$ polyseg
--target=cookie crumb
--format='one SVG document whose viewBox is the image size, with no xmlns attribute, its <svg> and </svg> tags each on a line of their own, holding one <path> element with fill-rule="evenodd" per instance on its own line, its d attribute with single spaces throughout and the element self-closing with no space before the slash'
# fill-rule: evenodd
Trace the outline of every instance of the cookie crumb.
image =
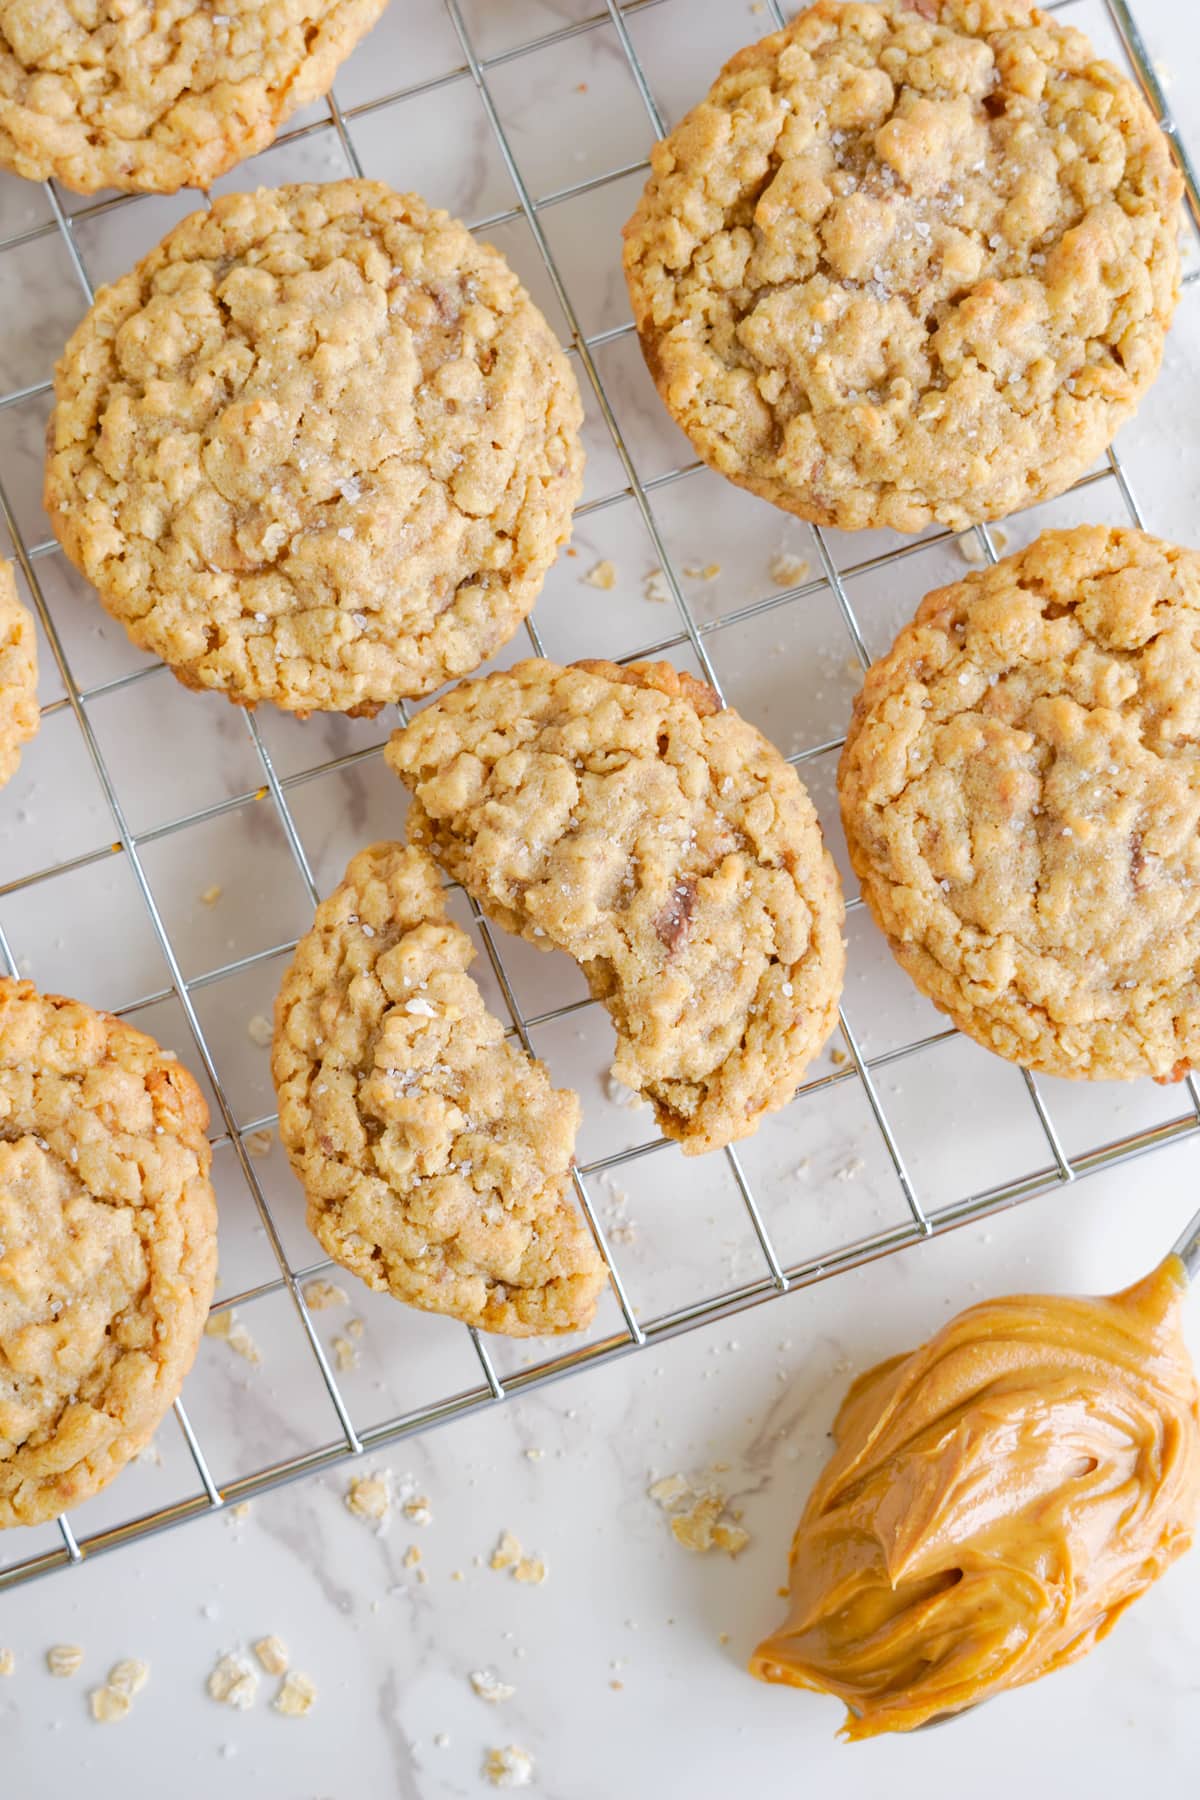
<svg viewBox="0 0 1200 1800">
<path fill-rule="evenodd" d="M 304 1285 L 302 1292 L 306 1304 L 311 1311 L 320 1311 L 348 1303 L 348 1296 L 344 1290 L 335 1283 L 324 1279 L 313 1279 Z"/>
<path fill-rule="evenodd" d="M 531 1447 L 525 1449 L 523 1453 L 526 1459 L 532 1462 L 536 1462 L 543 1459 L 545 1453 L 543 1449 Z"/>
<path fill-rule="evenodd" d="M 244 1140 L 249 1155 L 256 1158 L 261 1158 L 269 1154 L 274 1142 L 274 1131 L 270 1128 L 265 1127 L 256 1130 L 247 1135 Z"/>
<path fill-rule="evenodd" d="M 850 1060 L 848 1054 L 844 1049 L 835 1046 L 830 1052 L 831 1060 L 835 1066 L 841 1066 L 845 1064 Z"/>
<path fill-rule="evenodd" d="M 773 584 L 780 588 L 787 588 L 798 585 L 809 575 L 810 567 L 808 559 L 787 551 L 781 550 L 774 555 L 769 565 L 768 573 Z"/>
<path fill-rule="evenodd" d="M 333 1348 L 336 1364 L 339 1372 L 348 1372 L 358 1367 L 358 1353 L 353 1343 L 345 1336 L 339 1335 L 333 1339 Z"/>
<path fill-rule="evenodd" d="M 407 1548 L 402 1559 L 403 1565 L 406 1569 L 418 1568 L 421 1562 L 421 1550 L 414 1544 Z"/>
<path fill-rule="evenodd" d="M 435 1747 L 440 1749 L 444 1749 L 450 1746 L 451 1740 L 448 1734 L 444 1732 L 439 1732 L 434 1734 L 432 1741 Z"/>
<path fill-rule="evenodd" d="M 520 1543 L 510 1531 L 503 1530 L 489 1560 L 489 1568 L 498 1571 L 513 1568 L 521 1561 L 522 1549 Z"/>
<path fill-rule="evenodd" d="M 273 1027 L 270 1020 L 264 1014 L 258 1013 L 251 1017 L 247 1025 L 247 1031 L 250 1038 L 257 1046 L 265 1048 L 270 1046 L 273 1036 Z"/>
<path fill-rule="evenodd" d="M 611 591 L 617 584 L 617 569 L 611 560 L 604 560 L 597 563 L 582 579 L 585 584 L 604 591 Z"/>
<path fill-rule="evenodd" d="M 72 1644 L 59 1644 L 51 1647 L 46 1654 L 46 1662 L 50 1674 L 58 1678 L 68 1678 L 74 1676 L 82 1665 L 84 1653 L 80 1646 Z"/>
<path fill-rule="evenodd" d="M 668 603 L 674 598 L 667 578 L 662 568 L 655 568 L 644 579 L 644 593 L 646 600 L 655 603 Z"/>
<path fill-rule="evenodd" d="M 0 1649 L 0 1678 L 9 1677 L 14 1673 L 16 1665 L 15 1653 L 10 1649 Z"/>
<path fill-rule="evenodd" d="M 656 1480 L 647 1490 L 647 1494 L 668 1516 L 672 1534 L 679 1543 L 694 1553 L 705 1554 L 714 1549 L 735 1557 L 750 1543 L 749 1533 L 737 1522 L 738 1514 L 729 1512 L 727 1498 L 722 1489 L 709 1485 L 697 1490 L 688 1478 L 679 1473 Z"/>
<path fill-rule="evenodd" d="M 721 564 L 713 562 L 702 566 L 690 565 L 684 565 L 682 571 L 686 578 L 708 582 L 715 580 L 722 573 Z"/>
<path fill-rule="evenodd" d="M 835 1171 L 835 1179 L 844 1182 L 853 1181 L 865 1168 L 865 1161 L 860 1155 L 851 1158 Z"/>
<path fill-rule="evenodd" d="M 528 1585 L 541 1585 L 547 1580 L 548 1568 L 543 1559 L 537 1556 L 521 1557 L 512 1571 L 515 1581 Z"/>
<path fill-rule="evenodd" d="M 258 1365 L 261 1361 L 260 1352 L 251 1335 L 231 1308 L 217 1312 L 211 1313 L 205 1325 L 205 1335 L 221 1339 L 237 1354 L 252 1365 Z"/>
<path fill-rule="evenodd" d="M 282 1676 L 288 1672 L 288 1654 L 285 1644 L 277 1635 L 271 1634 L 254 1642 L 252 1648 L 263 1670 L 270 1676 Z"/>
<path fill-rule="evenodd" d="M 311 1711 L 317 1696 L 317 1689 L 311 1678 L 301 1672 L 291 1672 L 287 1676 L 272 1703 L 274 1710 L 287 1717 L 304 1717 Z"/>
<path fill-rule="evenodd" d="M 423 1526 L 431 1524 L 433 1519 L 432 1507 L 428 1497 L 423 1495 L 418 1495 L 405 1500 L 402 1507 L 405 1517 L 412 1523 Z"/>
<path fill-rule="evenodd" d="M 987 556 L 973 528 L 958 535 L 955 540 L 957 549 L 963 561 L 969 565 L 980 566 L 987 562 Z"/>
<path fill-rule="evenodd" d="M 393 1500 L 391 1470 L 385 1469 L 362 1476 L 352 1478 L 344 1496 L 344 1505 L 356 1517 L 376 1523 L 382 1528 L 388 1520 L 391 1512 Z"/>
<path fill-rule="evenodd" d="M 364 1336 L 364 1321 L 359 1317 L 353 1317 L 347 1322 L 346 1331 L 349 1338 L 356 1342 Z"/>
<path fill-rule="evenodd" d="M 210 1698 L 219 1703 L 226 1704 L 237 1710 L 248 1710 L 253 1704 L 257 1694 L 259 1678 L 253 1667 L 241 1651 L 232 1651 L 221 1656 L 208 1676 L 206 1687 Z"/>
<path fill-rule="evenodd" d="M 509 1699 L 516 1693 L 515 1686 L 503 1682 L 494 1671 L 488 1667 L 470 1672 L 468 1679 L 476 1695 L 486 1702 L 493 1704 Z"/>
<path fill-rule="evenodd" d="M 201 893 L 199 897 L 202 905 L 212 908 L 218 902 L 224 890 L 220 884 L 212 884 Z"/>
<path fill-rule="evenodd" d="M 237 1523 L 241 1523 L 249 1516 L 251 1509 L 251 1504 L 248 1500 L 237 1504 L 230 1509 L 229 1517 Z"/>
<path fill-rule="evenodd" d="M 530 1785 L 533 1774 L 533 1761 L 529 1753 L 519 1746 L 511 1745 L 491 1748 L 486 1753 L 483 1771 L 488 1781 L 497 1788 L 512 1789 Z"/>
</svg>

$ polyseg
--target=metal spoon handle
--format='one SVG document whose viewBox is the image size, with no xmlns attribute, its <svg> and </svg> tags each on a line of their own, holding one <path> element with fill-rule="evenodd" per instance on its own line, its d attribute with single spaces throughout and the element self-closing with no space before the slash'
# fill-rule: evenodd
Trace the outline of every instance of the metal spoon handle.
<svg viewBox="0 0 1200 1800">
<path fill-rule="evenodd" d="M 1197 1280 L 1200 1276 L 1200 1212 L 1198 1212 L 1187 1225 L 1173 1248 L 1174 1254 L 1178 1255 L 1186 1269 L 1190 1280 Z"/>
</svg>

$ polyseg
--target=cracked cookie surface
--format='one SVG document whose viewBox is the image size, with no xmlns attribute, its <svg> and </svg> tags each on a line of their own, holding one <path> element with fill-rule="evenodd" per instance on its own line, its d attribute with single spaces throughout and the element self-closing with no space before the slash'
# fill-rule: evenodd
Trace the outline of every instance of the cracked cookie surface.
<svg viewBox="0 0 1200 1800">
<path fill-rule="evenodd" d="M 196 1353 L 216 1275 L 216 1209 L 209 1177 L 208 1111 L 192 1077 L 148 1036 L 79 1002 L 37 992 L 30 982 L 0 979 L 0 1527 L 43 1522 L 98 1491 L 147 1443 L 177 1396 Z"/>
<path fill-rule="evenodd" d="M 277 999 L 272 1068 L 278 1096 L 281 1137 L 308 1201 L 308 1225 L 329 1255 L 369 1284 L 424 1310 L 449 1314 L 481 1329 L 520 1336 L 577 1330 L 589 1323 L 606 1274 L 586 1222 L 572 1200 L 570 1170 L 579 1114 L 578 1096 L 552 1087 L 545 1067 L 509 1042 L 466 969 L 476 953 L 468 937 L 447 915 L 437 868 L 423 850 L 382 842 L 354 857 L 340 886 L 318 909 L 312 930 L 302 939 Z"/>
<path fill-rule="evenodd" d="M 127 191 L 172 193 L 184 185 L 207 187 L 233 165 L 267 146 L 288 116 L 328 92 L 338 67 L 382 13 L 387 0 L 218 0 L 60 0 L 0 0 L 0 166 L 32 180 L 56 179 L 80 193 L 113 186 Z"/>
<path fill-rule="evenodd" d="M 572 372 L 548 325 L 502 257 L 447 215 L 371 181 L 349 181 L 230 196 L 184 221 L 131 273 L 100 293 L 59 362 L 44 499 L 67 553 L 139 646 L 161 656 L 183 682 L 249 705 L 264 699 L 299 713 L 322 709 L 368 714 L 470 671 L 508 640 L 533 605 L 558 546 L 566 540 L 582 476 L 579 397 Z"/>
<path fill-rule="evenodd" d="M 579 962 L 594 997 L 605 1003 L 618 1033 L 614 1075 L 652 1101 L 660 1128 L 691 1154 L 716 1149 L 754 1131 L 765 1113 L 785 1105 L 835 1022 L 844 966 L 841 888 L 807 792 L 778 751 L 703 684 L 665 664 L 585 663 L 566 668 L 538 659 L 463 685 L 420 712 L 389 744 L 386 759 L 414 794 L 407 826 L 494 920 L 542 948 L 562 948 Z"/>
<path fill-rule="evenodd" d="M 1130 81 L 1098 57 L 1083 35 L 1020 0 L 885 0 L 873 5 L 820 0 L 786 28 L 735 55 L 704 99 L 652 153 L 652 177 L 626 230 L 625 267 L 644 356 L 665 404 L 710 466 L 782 508 L 821 524 L 918 531 L 934 520 L 958 529 L 1063 491 L 1105 448 L 1156 375 L 1177 293 L 1180 179 L 1163 135 Z"/>
<path fill-rule="evenodd" d="M 1045 533 L 1025 551 L 927 596 L 889 654 L 871 668 L 856 703 L 838 776 L 850 857 L 873 915 L 916 985 L 979 1043 L 1024 1066 L 1061 1076 L 1177 1079 L 1200 1057 L 1200 555 L 1131 530 L 1091 526 Z"/>
<path fill-rule="evenodd" d="M 41 719 L 37 699 L 37 652 L 34 619 L 19 599 L 11 564 L 0 557 L 0 789 L 12 778 L 18 766 L 22 746 L 36 734 Z"/>
</svg>

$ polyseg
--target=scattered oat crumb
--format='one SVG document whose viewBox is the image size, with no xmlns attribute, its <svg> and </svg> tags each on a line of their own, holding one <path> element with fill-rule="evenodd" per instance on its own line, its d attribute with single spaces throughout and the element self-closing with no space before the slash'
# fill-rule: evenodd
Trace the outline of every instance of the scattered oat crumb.
<svg viewBox="0 0 1200 1800">
<path fill-rule="evenodd" d="M 456 1570 L 451 1571 L 450 1578 L 452 1581 L 460 1583 L 465 1581 L 465 1576 L 462 1570 Z"/>
<path fill-rule="evenodd" d="M 131 1708 L 131 1700 L 128 1694 L 124 1693 L 108 1684 L 92 1690 L 88 1696 L 92 1718 L 99 1723 L 116 1722 L 126 1717 Z"/>
<path fill-rule="evenodd" d="M 529 1585 L 541 1585 L 547 1580 L 548 1569 L 543 1559 L 537 1556 L 521 1557 L 513 1570 L 514 1579 L 518 1582 Z"/>
<path fill-rule="evenodd" d="M 406 1550 L 403 1557 L 403 1566 L 407 1569 L 417 1568 L 421 1561 L 421 1551 L 415 1544 L 409 1546 Z"/>
<path fill-rule="evenodd" d="M 60 1678 L 68 1678 L 74 1675 L 82 1664 L 84 1653 L 80 1646 L 71 1644 L 59 1644 L 51 1647 L 46 1654 L 46 1663 L 51 1675 Z"/>
<path fill-rule="evenodd" d="M 835 1179 L 845 1182 L 853 1180 L 865 1169 L 865 1163 L 862 1157 L 856 1156 L 851 1158 L 835 1171 Z"/>
<path fill-rule="evenodd" d="M 256 1641 L 252 1646 L 254 1652 L 263 1670 L 270 1676 L 282 1676 L 288 1672 L 288 1652 L 283 1642 L 277 1635 L 271 1634 Z"/>
<path fill-rule="evenodd" d="M 970 565 L 978 566 L 986 562 L 986 554 L 973 528 L 958 535 L 956 539 L 956 546 L 963 561 Z"/>
<path fill-rule="evenodd" d="M 405 1516 L 410 1522 L 422 1526 L 430 1525 L 433 1520 L 431 1503 L 428 1497 L 423 1495 L 416 1495 L 405 1500 L 402 1509 Z"/>
<path fill-rule="evenodd" d="M 992 542 L 997 552 L 1002 554 L 1009 544 L 1009 533 L 1001 526 L 992 526 L 991 531 Z"/>
<path fill-rule="evenodd" d="M 200 894 L 200 902 L 207 907 L 213 907 L 221 897 L 223 890 L 220 884 L 212 884 Z"/>
<path fill-rule="evenodd" d="M 543 1449 L 530 1447 L 525 1449 L 524 1455 L 528 1461 L 535 1462 L 542 1460 L 545 1453 Z"/>
<path fill-rule="evenodd" d="M 849 1059 L 848 1053 L 843 1049 L 839 1047 L 835 1047 L 830 1051 L 831 1061 L 837 1066 L 841 1066 L 847 1063 Z"/>
<path fill-rule="evenodd" d="M 290 1672 L 286 1677 L 272 1703 L 274 1710 L 287 1717 L 303 1717 L 310 1712 L 317 1696 L 317 1689 L 309 1676 L 299 1672 Z"/>
<path fill-rule="evenodd" d="M 271 1128 L 266 1127 L 255 1130 L 244 1139 L 248 1153 L 253 1157 L 260 1158 L 269 1154 L 274 1142 L 274 1133 Z"/>
<path fill-rule="evenodd" d="M 671 1531 L 678 1543 L 700 1555 L 714 1549 L 723 1551 L 734 1558 L 750 1543 L 749 1533 L 737 1522 L 738 1514 L 728 1510 L 727 1498 L 721 1489 L 710 1486 L 698 1491 L 681 1473 L 656 1480 L 646 1492 L 668 1514 Z"/>
<path fill-rule="evenodd" d="M 718 1635 L 718 1642 L 723 1645 L 730 1643 L 730 1634 L 726 1631 L 721 1631 Z"/>
<path fill-rule="evenodd" d="M 14 1652 L 10 1649 L 0 1649 L 0 1678 L 11 1676 L 15 1672 L 16 1661 Z"/>
<path fill-rule="evenodd" d="M 624 1683 L 618 1679 L 610 1679 L 608 1686 L 614 1691 L 623 1691 L 624 1687 Z"/>
<path fill-rule="evenodd" d="M 349 1338 L 356 1342 L 362 1339 L 365 1329 L 363 1320 L 359 1317 L 354 1317 L 347 1321 L 346 1332 Z"/>
<path fill-rule="evenodd" d="M 232 1308 L 217 1312 L 211 1313 L 205 1325 L 205 1334 L 225 1341 L 233 1351 L 255 1366 L 262 1361 L 259 1349 L 247 1329 L 237 1318 Z"/>
<path fill-rule="evenodd" d="M 516 1566 L 521 1559 L 522 1551 L 520 1543 L 510 1531 L 505 1530 L 501 1533 L 489 1562 L 490 1568 L 499 1571 Z"/>
<path fill-rule="evenodd" d="M 345 1336 L 339 1335 L 334 1338 L 332 1347 L 339 1372 L 348 1372 L 358 1366 L 358 1353 L 353 1343 Z"/>
<path fill-rule="evenodd" d="M 708 582 L 716 579 L 721 573 L 721 564 L 713 562 L 703 566 L 689 565 L 684 565 L 682 571 L 684 575 L 690 579 Z"/>
<path fill-rule="evenodd" d="M 644 593 L 646 600 L 655 603 L 668 603 L 672 598 L 672 592 L 664 571 L 660 568 L 655 568 L 644 579 Z"/>
<path fill-rule="evenodd" d="M 391 1470 L 386 1469 L 361 1476 L 352 1478 L 344 1496 L 344 1502 L 348 1510 L 357 1517 L 384 1525 L 390 1516 L 393 1500 Z"/>
<path fill-rule="evenodd" d="M 611 560 L 604 560 L 597 563 L 582 579 L 586 584 L 605 591 L 609 591 L 616 587 L 618 577 L 616 567 Z"/>
<path fill-rule="evenodd" d="M 514 1686 L 500 1680 L 495 1671 L 488 1667 L 470 1672 L 468 1679 L 473 1690 L 481 1699 L 489 1703 L 498 1703 L 512 1697 L 516 1691 Z"/>
<path fill-rule="evenodd" d="M 252 1504 L 248 1501 L 243 1501 L 232 1507 L 229 1515 L 231 1519 L 239 1523 L 243 1522 L 249 1516 Z"/>
<path fill-rule="evenodd" d="M 314 1279 L 306 1283 L 302 1291 L 306 1303 L 310 1310 L 317 1311 L 348 1303 L 348 1297 L 345 1291 L 335 1283 L 322 1279 Z"/>
<path fill-rule="evenodd" d="M 143 1659 L 133 1658 L 119 1660 L 109 1671 L 107 1686 L 132 1699 L 147 1683 L 150 1673 L 149 1665 Z"/>
<path fill-rule="evenodd" d="M 273 1036 L 273 1028 L 270 1020 L 260 1013 L 252 1016 L 248 1022 L 247 1027 L 248 1034 L 252 1041 L 260 1047 L 266 1048 L 271 1044 Z"/>
<path fill-rule="evenodd" d="M 226 1704 L 237 1710 L 249 1710 L 256 1698 L 259 1678 L 256 1671 L 241 1651 L 228 1652 L 220 1658 L 210 1673 L 207 1682 L 207 1692 L 214 1701 Z"/>
<path fill-rule="evenodd" d="M 483 1771 L 490 1783 L 497 1788 L 511 1789 L 530 1785 L 533 1773 L 533 1761 L 528 1752 L 515 1744 L 489 1749 L 486 1754 Z"/>
<path fill-rule="evenodd" d="M 773 557 L 769 565 L 769 575 L 771 580 L 777 587 L 786 588 L 798 585 L 807 577 L 810 571 L 810 565 L 807 559 L 788 551 L 779 551 Z"/>
</svg>

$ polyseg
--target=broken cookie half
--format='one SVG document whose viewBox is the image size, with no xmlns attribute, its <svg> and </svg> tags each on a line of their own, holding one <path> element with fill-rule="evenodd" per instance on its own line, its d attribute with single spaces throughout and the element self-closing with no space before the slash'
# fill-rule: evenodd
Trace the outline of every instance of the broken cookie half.
<svg viewBox="0 0 1200 1800">
<path fill-rule="evenodd" d="M 843 895 L 811 801 L 797 775 L 776 748 L 702 683 L 664 663 L 556 665 L 537 659 L 462 685 L 426 707 L 388 744 L 387 761 L 414 794 L 407 828 L 496 922 L 545 949 L 561 948 L 576 959 L 617 1030 L 614 1076 L 652 1101 L 660 1128 L 689 1154 L 715 1150 L 754 1131 L 765 1114 L 786 1104 L 835 1023 L 844 968 Z"/>
<path fill-rule="evenodd" d="M 437 868 L 421 849 L 382 842 L 355 856 L 340 887 L 319 906 L 311 932 L 301 940 L 277 999 L 272 1063 L 282 1140 L 307 1197 L 309 1226 L 330 1256 L 376 1289 L 483 1329 L 519 1336 L 578 1330 L 589 1322 L 606 1276 L 588 1226 L 567 1195 L 580 1105 L 574 1092 L 552 1088 L 545 1067 L 508 1041 L 466 970 L 475 953 L 468 936 L 448 918 Z"/>
</svg>

